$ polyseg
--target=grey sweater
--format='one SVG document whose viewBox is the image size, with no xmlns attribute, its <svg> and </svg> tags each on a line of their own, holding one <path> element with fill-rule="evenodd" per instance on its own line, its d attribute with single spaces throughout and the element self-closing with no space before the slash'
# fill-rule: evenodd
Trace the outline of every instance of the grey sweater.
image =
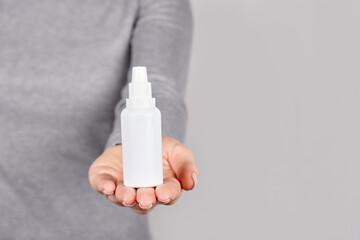
<svg viewBox="0 0 360 240">
<path fill-rule="evenodd" d="M 90 188 L 87 176 L 89 166 L 104 149 L 121 142 L 120 123 L 119 117 L 128 95 L 129 68 L 138 65 L 147 66 L 154 96 L 163 118 L 163 133 L 179 140 L 183 140 L 185 129 L 186 111 L 183 99 L 189 58 L 192 27 L 191 11 L 188 0 L 0 0 L 0 239 L 37 239 L 108 239 L 149 239 L 146 216 L 134 214 L 130 209 L 115 206 Z"/>
</svg>

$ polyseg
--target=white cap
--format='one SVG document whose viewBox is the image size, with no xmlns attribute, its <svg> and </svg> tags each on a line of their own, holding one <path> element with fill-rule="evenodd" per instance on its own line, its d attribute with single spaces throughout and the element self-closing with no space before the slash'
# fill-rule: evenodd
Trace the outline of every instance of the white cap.
<svg viewBox="0 0 360 240">
<path fill-rule="evenodd" d="M 132 82 L 148 82 L 147 75 L 147 71 L 146 67 L 140 66 L 136 66 L 138 67 L 133 67 L 132 72 Z"/>
<path fill-rule="evenodd" d="M 127 107 L 155 107 L 155 100 L 152 96 L 151 85 L 147 78 L 147 72 L 146 67 L 140 66 L 136 66 L 138 67 L 133 67 L 132 72 L 132 81 L 129 85 L 129 97 L 126 101 Z"/>
</svg>

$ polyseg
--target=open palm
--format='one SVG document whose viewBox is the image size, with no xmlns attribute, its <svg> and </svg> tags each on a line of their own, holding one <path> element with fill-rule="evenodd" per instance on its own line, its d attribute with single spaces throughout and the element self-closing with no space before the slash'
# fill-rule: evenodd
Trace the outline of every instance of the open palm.
<svg viewBox="0 0 360 240">
<path fill-rule="evenodd" d="M 89 170 L 89 180 L 93 189 L 106 196 L 108 200 L 120 206 L 131 207 L 136 213 L 145 214 L 149 212 L 159 203 L 169 205 L 174 204 L 176 200 L 180 197 L 182 190 L 190 190 L 194 188 L 199 174 L 198 169 L 194 161 L 191 151 L 179 142 L 172 138 L 163 135 L 162 141 L 163 161 L 163 169 L 164 183 L 156 187 L 133 188 L 124 186 L 123 181 L 122 150 L 122 146 L 118 145 L 108 149 L 94 161 Z"/>
</svg>

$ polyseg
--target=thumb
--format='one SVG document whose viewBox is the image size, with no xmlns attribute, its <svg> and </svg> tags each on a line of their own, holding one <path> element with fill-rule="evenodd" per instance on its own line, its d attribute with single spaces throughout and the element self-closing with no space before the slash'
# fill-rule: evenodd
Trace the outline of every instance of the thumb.
<svg viewBox="0 0 360 240">
<path fill-rule="evenodd" d="M 169 161 L 175 173 L 177 178 L 181 184 L 182 188 L 185 190 L 192 190 L 195 186 L 197 182 L 197 180 L 199 176 L 199 171 L 194 160 L 193 154 L 192 153 L 188 148 L 181 144 L 179 145 L 174 147 L 173 151 L 169 155 Z"/>
</svg>

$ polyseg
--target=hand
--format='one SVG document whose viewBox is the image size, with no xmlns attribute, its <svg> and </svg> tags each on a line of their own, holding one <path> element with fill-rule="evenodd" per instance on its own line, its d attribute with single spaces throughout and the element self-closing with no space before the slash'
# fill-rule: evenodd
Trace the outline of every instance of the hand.
<svg viewBox="0 0 360 240">
<path fill-rule="evenodd" d="M 191 151 L 175 139 L 163 135 L 162 141 L 163 161 L 163 171 L 164 183 L 156 187 L 133 188 L 124 186 L 123 181 L 122 148 L 122 144 L 110 148 L 97 158 L 90 167 L 89 172 L 89 181 L 94 190 L 104 195 L 111 202 L 120 206 L 131 207 L 136 213 L 143 214 L 147 214 L 158 204 L 173 205 L 180 196 L 183 190 L 192 190 L 195 186 L 199 175 L 199 171 L 196 165 Z"/>
</svg>

